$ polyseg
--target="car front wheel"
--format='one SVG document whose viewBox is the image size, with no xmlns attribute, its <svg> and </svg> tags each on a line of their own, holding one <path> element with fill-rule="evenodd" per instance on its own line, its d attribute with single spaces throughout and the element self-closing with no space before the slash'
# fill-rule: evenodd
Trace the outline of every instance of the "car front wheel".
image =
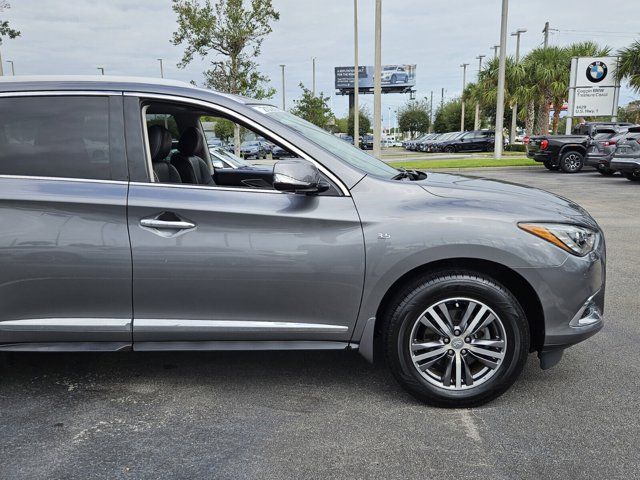
<svg viewBox="0 0 640 480">
<path fill-rule="evenodd" d="M 444 152 L 449 153 L 455 153 L 456 151 L 455 147 L 452 146 L 448 146 L 444 148 Z"/>
<path fill-rule="evenodd" d="M 568 151 L 562 155 L 560 162 L 560 166 L 561 170 L 565 173 L 575 173 L 579 172 L 582 168 L 584 163 L 584 159 L 582 155 L 578 152 L 574 151 Z"/>
<path fill-rule="evenodd" d="M 447 407 L 467 407 L 483 404 L 499 396 L 511 386 L 523 369 L 529 349 L 529 331 L 525 315 L 519 303 L 508 290 L 490 277 L 472 271 L 443 271 L 425 276 L 405 289 L 386 312 L 383 330 L 383 343 L 388 363 L 395 377 L 406 390 L 420 400 L 433 405 Z"/>
<path fill-rule="evenodd" d="M 629 180 L 634 181 L 640 182 L 640 173 L 624 173 L 623 175 Z"/>
</svg>

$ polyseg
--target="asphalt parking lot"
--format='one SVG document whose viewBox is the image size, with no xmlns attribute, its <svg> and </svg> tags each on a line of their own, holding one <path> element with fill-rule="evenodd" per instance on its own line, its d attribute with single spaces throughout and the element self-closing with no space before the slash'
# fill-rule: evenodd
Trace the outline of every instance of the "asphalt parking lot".
<svg viewBox="0 0 640 480">
<path fill-rule="evenodd" d="M 588 209 L 604 229 L 608 247 L 608 277 L 605 328 L 597 336 L 567 351 L 559 365 L 548 371 L 539 370 L 537 358 L 532 355 L 521 378 L 505 395 L 487 406 L 471 410 L 445 410 L 426 407 L 404 393 L 382 365 L 369 366 L 357 353 L 321 352 L 61 354 L 12 354 L 0 371 L 0 478 L 429 478 L 558 479 L 635 477 L 640 468 L 637 445 L 640 428 L 640 293 L 640 185 L 618 177 L 604 178 L 592 171 L 567 176 L 540 168 L 514 168 L 464 172 L 540 187 L 575 200 Z"/>
</svg>

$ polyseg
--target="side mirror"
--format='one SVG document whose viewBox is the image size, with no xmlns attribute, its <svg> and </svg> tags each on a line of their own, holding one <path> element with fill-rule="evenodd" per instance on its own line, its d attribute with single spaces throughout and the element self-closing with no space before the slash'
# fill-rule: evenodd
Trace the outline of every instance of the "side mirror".
<svg viewBox="0 0 640 480">
<path fill-rule="evenodd" d="M 278 162 L 274 165 L 273 176 L 273 186 L 276 190 L 290 193 L 315 194 L 329 190 L 329 185 L 323 181 L 319 171 L 316 166 L 309 162 L 304 160 L 283 160 Z"/>
</svg>

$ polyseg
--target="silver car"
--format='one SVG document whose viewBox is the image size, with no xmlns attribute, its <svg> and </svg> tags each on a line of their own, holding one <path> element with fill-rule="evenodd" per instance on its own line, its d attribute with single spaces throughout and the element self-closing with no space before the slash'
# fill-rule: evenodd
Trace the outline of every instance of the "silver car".
<svg viewBox="0 0 640 480">
<path fill-rule="evenodd" d="M 595 334 L 602 326 L 605 285 L 605 243 L 601 229 L 586 211 L 571 201 L 532 188 L 467 176 L 397 170 L 305 121 L 272 105 L 163 80 L 98 77 L 2 78 L 0 88 L 0 351 L 308 350 L 357 350 L 371 362 L 381 353 L 399 383 L 419 399 L 437 406 L 476 406 L 499 396 L 517 379 L 529 354 L 537 351 L 543 369 L 558 363 L 564 349 Z M 203 117 L 226 119 L 288 150 L 294 159 L 280 160 L 269 170 L 238 169 L 217 175 L 200 125 Z"/>
</svg>

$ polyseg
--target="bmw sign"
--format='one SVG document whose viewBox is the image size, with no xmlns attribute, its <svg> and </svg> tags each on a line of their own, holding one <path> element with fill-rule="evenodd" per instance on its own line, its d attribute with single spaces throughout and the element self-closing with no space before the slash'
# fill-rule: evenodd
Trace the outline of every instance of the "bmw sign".
<svg viewBox="0 0 640 480">
<path fill-rule="evenodd" d="M 598 83 L 602 81 L 606 78 L 608 71 L 608 67 L 604 62 L 600 61 L 594 61 L 588 65 L 586 71 L 586 75 L 588 80 L 594 83 Z"/>
</svg>

